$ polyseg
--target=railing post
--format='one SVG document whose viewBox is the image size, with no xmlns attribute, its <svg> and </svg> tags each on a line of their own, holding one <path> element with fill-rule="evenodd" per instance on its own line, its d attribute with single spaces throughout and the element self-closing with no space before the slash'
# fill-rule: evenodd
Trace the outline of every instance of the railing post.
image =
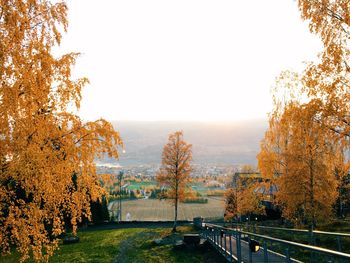
<svg viewBox="0 0 350 263">
<path fill-rule="evenodd" d="M 227 246 L 226 237 L 226 232 L 224 232 L 224 246 L 225 256 L 227 259 L 227 248 L 226 250 Z"/>
<path fill-rule="evenodd" d="M 212 233 L 213 237 L 212 240 L 215 246 L 215 235 L 216 233 L 214 228 L 212 229 Z"/>
<path fill-rule="evenodd" d="M 237 261 L 240 263 L 242 261 L 241 254 L 241 233 L 239 232 L 237 232 L 236 242 L 237 252 Z"/>
<path fill-rule="evenodd" d="M 219 234 L 220 234 L 218 229 L 217 228 L 216 235 L 216 239 L 217 247 L 219 247 Z"/>
<path fill-rule="evenodd" d="M 310 229 L 308 234 L 309 236 L 309 243 L 310 245 L 314 245 L 314 237 L 313 232 L 313 228 L 311 225 L 311 229 Z M 315 262 L 315 258 L 314 251 L 311 251 L 311 263 L 314 263 Z"/>
<path fill-rule="evenodd" d="M 219 230 L 216 229 L 216 244 L 218 248 L 219 246 Z"/>
<path fill-rule="evenodd" d="M 213 228 L 213 241 L 215 247 L 216 245 L 216 229 Z"/>
<path fill-rule="evenodd" d="M 341 242 L 341 238 L 338 234 L 337 238 L 338 250 L 340 253 L 342 251 Z"/>
<path fill-rule="evenodd" d="M 264 255 L 264 262 L 267 263 L 268 263 L 268 256 L 267 247 L 267 243 L 265 239 L 263 243 Z"/>
<path fill-rule="evenodd" d="M 338 235 L 337 237 L 338 251 L 341 252 L 342 252 L 341 239 L 342 238 Z M 341 263 L 344 261 L 341 259 L 339 259 L 339 262 Z"/>
<path fill-rule="evenodd" d="M 248 248 L 249 258 L 249 263 L 250 263 L 254 262 L 252 260 L 252 252 L 250 248 Z M 248 239 L 249 240 L 250 242 L 250 239 Z M 249 246 L 249 241 L 248 243 Z"/>
<path fill-rule="evenodd" d="M 232 245 L 232 233 L 229 234 L 230 249 L 230 262 L 232 263 L 233 261 Z"/>
<path fill-rule="evenodd" d="M 220 238 L 220 245 L 221 249 L 224 247 L 222 246 L 223 244 L 223 234 L 224 234 L 223 230 L 219 230 Z"/>
<path fill-rule="evenodd" d="M 291 262 L 290 259 L 289 247 L 287 246 L 285 250 L 286 256 L 286 262 L 289 263 Z"/>
</svg>

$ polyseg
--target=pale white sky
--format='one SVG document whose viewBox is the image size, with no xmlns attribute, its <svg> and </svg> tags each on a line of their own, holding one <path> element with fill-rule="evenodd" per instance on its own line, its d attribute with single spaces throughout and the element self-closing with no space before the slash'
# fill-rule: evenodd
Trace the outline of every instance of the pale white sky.
<svg viewBox="0 0 350 263">
<path fill-rule="evenodd" d="M 322 45 L 317 37 L 310 34 L 307 25 L 301 21 L 296 2 L 292 0 L 169 0 L 68 0 L 70 23 L 68 33 L 64 36 L 61 48 L 62 52 L 77 51 L 83 53 L 74 70 L 74 76 L 87 76 L 91 83 L 84 90 L 80 114 L 86 121 L 102 117 L 111 120 L 182 120 L 217 121 L 264 118 L 271 107 L 271 98 L 270 89 L 280 71 L 287 69 L 301 70 L 303 66 L 303 61 L 314 60 Z"/>
</svg>

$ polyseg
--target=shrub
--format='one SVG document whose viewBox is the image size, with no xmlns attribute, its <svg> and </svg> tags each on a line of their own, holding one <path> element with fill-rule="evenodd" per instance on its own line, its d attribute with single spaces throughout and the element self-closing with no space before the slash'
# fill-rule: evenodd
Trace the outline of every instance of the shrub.
<svg viewBox="0 0 350 263">
<path fill-rule="evenodd" d="M 183 203 L 200 203 L 205 204 L 203 203 L 208 203 L 208 199 L 204 198 L 200 198 L 194 197 L 192 198 L 187 198 L 183 200 Z"/>
<path fill-rule="evenodd" d="M 207 192 L 207 196 L 224 196 L 225 192 L 224 190 L 212 190 Z"/>
</svg>

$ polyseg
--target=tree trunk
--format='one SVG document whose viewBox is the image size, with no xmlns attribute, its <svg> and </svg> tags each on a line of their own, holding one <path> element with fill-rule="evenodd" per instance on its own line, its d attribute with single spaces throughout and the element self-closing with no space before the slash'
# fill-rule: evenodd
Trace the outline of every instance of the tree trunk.
<svg viewBox="0 0 350 263">
<path fill-rule="evenodd" d="M 173 227 L 172 232 L 176 232 L 177 221 L 177 217 L 178 203 L 178 199 L 176 196 L 175 201 L 175 214 L 174 223 Z"/>
<path fill-rule="evenodd" d="M 309 241 L 311 245 L 314 245 L 314 235 L 313 231 L 315 226 L 315 209 L 314 190 L 314 176 L 313 167 L 314 163 L 312 158 L 311 157 L 310 166 L 310 171 L 309 169 L 310 175 L 310 192 L 311 214 L 311 222 L 309 222 L 309 237 L 310 241 Z"/>
<path fill-rule="evenodd" d="M 309 243 L 310 245 L 314 245 L 315 241 L 314 243 L 314 235 L 313 231 L 314 229 L 313 224 L 309 224 Z"/>
<path fill-rule="evenodd" d="M 339 187 L 339 199 L 338 197 L 339 202 L 338 215 L 339 218 L 343 218 L 343 204 L 342 206 L 343 202 L 342 198 L 343 192 L 343 182 L 341 182 L 341 185 Z"/>
<path fill-rule="evenodd" d="M 342 198 L 342 193 L 340 193 L 339 198 L 339 214 L 340 218 L 343 218 L 343 213 Z"/>
<path fill-rule="evenodd" d="M 311 208 L 311 219 L 312 229 L 314 229 L 316 224 L 315 209 L 315 201 L 314 184 L 314 177 L 313 168 L 311 165 L 310 170 L 310 177 L 311 175 L 310 186 Z M 313 166 L 313 161 L 311 163 Z"/>
</svg>

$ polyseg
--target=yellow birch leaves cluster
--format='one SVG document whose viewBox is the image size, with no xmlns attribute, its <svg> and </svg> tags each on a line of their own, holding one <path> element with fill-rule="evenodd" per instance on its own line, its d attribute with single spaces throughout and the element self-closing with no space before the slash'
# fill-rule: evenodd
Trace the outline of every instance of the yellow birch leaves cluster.
<svg viewBox="0 0 350 263">
<path fill-rule="evenodd" d="M 21 261 L 26 260 L 31 252 L 35 260 L 47 260 L 57 246 L 59 236 L 70 224 L 75 232 L 77 224 L 84 217 L 90 218 L 90 201 L 98 199 L 103 191 L 98 182 L 94 160 L 104 154 L 117 158 L 118 154 L 117 147 L 122 144 L 119 134 L 115 131 L 110 123 L 102 119 L 97 121 L 84 123 L 80 118 L 68 110 L 74 106 L 79 109 L 81 97 L 81 88 L 88 82 L 85 78 L 73 80 L 71 76 L 71 69 L 79 54 L 71 53 L 56 57 L 52 53 L 52 48 L 60 43 L 61 35 L 67 28 L 67 7 L 65 1 L 26 0 L 28 1 L 0 0 L 0 248 L 3 253 L 8 253 L 14 245 L 21 254 Z"/>
</svg>

